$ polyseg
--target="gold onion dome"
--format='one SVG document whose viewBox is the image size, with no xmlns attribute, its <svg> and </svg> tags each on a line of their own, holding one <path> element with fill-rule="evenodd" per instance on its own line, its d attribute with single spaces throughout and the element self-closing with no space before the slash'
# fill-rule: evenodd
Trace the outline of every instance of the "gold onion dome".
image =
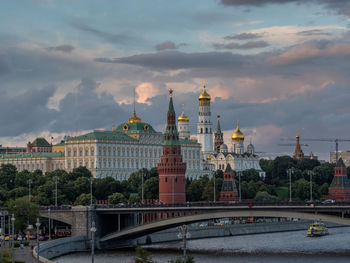
<svg viewBox="0 0 350 263">
<path fill-rule="evenodd" d="M 203 88 L 203 92 L 199 95 L 199 100 L 209 100 L 209 101 L 211 100 L 211 96 L 206 92 L 206 88 L 204 84 Z"/>
<path fill-rule="evenodd" d="M 136 112 L 134 109 L 133 114 L 133 115 L 130 119 L 129 117 L 128 123 L 140 123 L 142 122 L 140 118 L 136 116 Z"/>
<path fill-rule="evenodd" d="M 185 115 L 184 110 L 184 104 L 182 104 L 182 113 L 178 118 L 178 122 L 189 122 L 189 118 Z"/>
<path fill-rule="evenodd" d="M 237 122 L 237 126 L 235 130 L 232 135 L 232 141 L 244 141 L 244 134 L 240 131 L 239 126 L 239 122 Z"/>
</svg>

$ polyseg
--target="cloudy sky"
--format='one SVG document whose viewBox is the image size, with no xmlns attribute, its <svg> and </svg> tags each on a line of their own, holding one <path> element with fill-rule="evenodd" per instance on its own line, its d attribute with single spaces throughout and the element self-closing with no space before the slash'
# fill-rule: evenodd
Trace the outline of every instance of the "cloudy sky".
<svg viewBox="0 0 350 263">
<path fill-rule="evenodd" d="M 65 135 L 75 135 L 94 129 L 111 129 L 113 119 L 118 124 L 127 120 L 132 113 L 133 90 L 136 90 L 136 108 L 139 116 L 160 132 L 164 129 L 168 88 L 174 89 L 174 97 L 177 114 L 181 113 L 181 104 L 185 103 L 185 112 L 190 117 L 192 133 L 195 132 L 198 108 L 198 98 L 204 78 L 212 98 L 212 122 L 216 128 L 216 115 L 221 114 L 221 124 L 228 144 L 237 119 L 248 141 L 252 140 L 257 150 L 269 154 L 290 153 L 294 148 L 277 146 L 281 138 L 293 138 L 297 132 L 303 138 L 350 138 L 350 0 L 209 0 L 193 1 L 183 0 L 171 1 L 155 0 L 151 1 L 49 0 L 15 1 L 1 1 L 0 18 L 0 145 L 20 146 L 40 135 L 58 141 Z M 310 142 L 304 153 L 312 151 L 326 159 L 335 145 L 326 142 Z M 350 143 L 340 143 L 340 150 L 350 150 Z"/>
</svg>

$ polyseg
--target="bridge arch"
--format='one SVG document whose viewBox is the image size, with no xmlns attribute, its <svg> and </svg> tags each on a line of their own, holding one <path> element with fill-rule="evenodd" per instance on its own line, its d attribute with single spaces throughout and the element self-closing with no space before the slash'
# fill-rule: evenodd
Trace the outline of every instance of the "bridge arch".
<svg viewBox="0 0 350 263">
<path fill-rule="evenodd" d="M 350 226 L 350 218 L 342 218 L 337 216 L 331 215 L 310 213 L 293 211 L 278 211 L 260 210 L 248 209 L 250 210 L 230 211 L 225 211 L 206 213 L 199 214 L 187 216 L 178 217 L 159 221 L 134 227 L 117 232 L 112 233 L 100 238 L 99 242 L 105 242 L 118 239 L 120 240 L 127 239 L 132 239 L 163 230 L 186 224 L 214 219 L 217 219 L 229 217 L 279 217 L 296 218 L 310 220 L 318 220 L 326 222 L 331 222 L 339 224 L 346 225 Z"/>
</svg>

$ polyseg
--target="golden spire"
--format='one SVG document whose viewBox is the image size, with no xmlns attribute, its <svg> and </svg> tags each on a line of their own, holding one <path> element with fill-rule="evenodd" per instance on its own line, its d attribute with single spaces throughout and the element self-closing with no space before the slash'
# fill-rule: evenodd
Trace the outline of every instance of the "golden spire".
<svg viewBox="0 0 350 263">
<path fill-rule="evenodd" d="M 136 113 L 135 98 L 135 88 L 134 91 L 134 103 L 133 101 L 134 105 L 133 115 L 130 119 L 129 117 L 128 123 L 141 123 L 141 119 L 138 117 L 137 117 Z"/>
<path fill-rule="evenodd" d="M 185 115 L 184 110 L 184 104 L 182 104 L 182 113 L 178 118 L 178 122 L 189 122 L 189 118 Z"/>
<path fill-rule="evenodd" d="M 239 126 L 239 121 L 237 121 L 237 126 L 235 130 L 232 135 L 232 141 L 242 141 L 243 143 L 244 139 L 244 134 L 240 131 Z"/>
<path fill-rule="evenodd" d="M 211 98 L 209 94 L 207 93 L 205 83 L 206 85 L 206 81 L 207 80 L 203 79 L 203 91 L 199 96 L 199 100 L 206 100 L 210 101 Z"/>
</svg>

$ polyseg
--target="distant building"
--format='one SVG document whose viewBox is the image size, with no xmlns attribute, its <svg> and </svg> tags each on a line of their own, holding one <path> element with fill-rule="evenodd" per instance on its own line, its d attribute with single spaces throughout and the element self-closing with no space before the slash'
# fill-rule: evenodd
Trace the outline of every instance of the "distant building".
<svg viewBox="0 0 350 263">
<path fill-rule="evenodd" d="M 26 148 L 24 147 L 3 147 L 1 144 L 0 146 L 0 154 L 4 154 L 17 153 L 21 153 L 26 152 Z"/>
<path fill-rule="evenodd" d="M 27 150 L 28 154 L 30 152 L 36 153 L 41 152 L 41 153 L 46 152 L 52 152 L 52 145 L 48 143 L 46 139 L 41 137 L 37 138 L 31 143 L 32 142 L 28 142 L 27 146 Z"/>
<path fill-rule="evenodd" d="M 338 161 L 334 170 L 334 176 L 331 184 L 329 188 L 329 193 L 327 197 L 328 199 L 332 199 L 337 201 L 348 202 L 350 201 L 350 182 L 347 176 L 347 169 L 342 159 L 342 157 L 340 157 Z"/>
<path fill-rule="evenodd" d="M 338 150 L 338 158 L 339 158 L 340 154 L 346 167 L 350 167 L 350 151 L 343 152 L 339 152 Z M 336 152 L 334 151 L 335 152 L 330 152 L 330 162 L 332 163 L 336 163 Z"/>
<path fill-rule="evenodd" d="M 247 146 L 247 150 L 245 153 L 244 146 L 244 134 L 240 130 L 238 121 L 237 126 L 235 130 L 232 135 L 232 141 L 231 150 L 229 153 L 227 144 L 221 144 L 220 148 L 220 152 L 215 153 L 208 155 L 208 163 L 213 166 L 214 170 L 220 170 L 225 171 L 228 165 L 236 172 L 238 172 L 250 169 L 254 169 L 258 171 L 260 176 L 264 178 L 266 173 L 261 169 L 259 162 L 259 156 L 256 155 L 254 147 L 251 143 Z"/>
<path fill-rule="evenodd" d="M 300 140 L 300 138 L 298 134 L 296 136 L 296 144 L 295 149 L 293 154 L 293 158 L 298 159 L 302 159 L 304 158 L 304 154 L 301 148 L 299 140 Z"/>
<path fill-rule="evenodd" d="M 223 175 L 223 181 L 222 188 L 220 194 L 220 201 L 237 201 L 239 200 L 237 188 L 235 182 L 234 172 L 231 167 L 230 164 L 228 164 Z"/>
</svg>

